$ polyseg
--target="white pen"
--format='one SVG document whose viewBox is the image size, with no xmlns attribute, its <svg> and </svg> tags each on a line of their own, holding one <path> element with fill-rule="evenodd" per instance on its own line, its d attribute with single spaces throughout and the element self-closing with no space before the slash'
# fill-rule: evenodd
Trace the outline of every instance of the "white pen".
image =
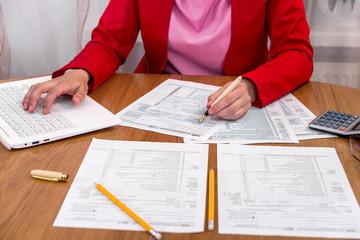
<svg viewBox="0 0 360 240">
<path fill-rule="evenodd" d="M 211 105 L 210 107 L 217 103 L 218 102 L 229 93 L 239 84 L 242 79 L 242 76 L 240 76 L 234 80 L 220 95 L 219 97 L 215 99 L 215 100 Z M 206 110 L 206 111 L 198 121 L 198 123 L 202 122 L 208 115 L 208 110 Z"/>
</svg>

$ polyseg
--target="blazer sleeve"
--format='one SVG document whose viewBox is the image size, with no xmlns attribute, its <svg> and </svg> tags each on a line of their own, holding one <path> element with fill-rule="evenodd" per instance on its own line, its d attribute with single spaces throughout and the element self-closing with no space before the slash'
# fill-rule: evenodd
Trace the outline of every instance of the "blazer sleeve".
<svg viewBox="0 0 360 240">
<path fill-rule="evenodd" d="M 89 41 L 81 52 L 68 64 L 53 73 L 53 78 L 57 77 L 64 74 L 65 70 L 71 68 L 81 68 L 86 70 L 92 75 L 93 83 L 93 90 L 103 82 L 114 74 L 116 70 L 126 59 L 132 48 L 135 43 L 139 31 L 139 27 L 137 1 L 131 0 L 110 0 L 109 4 L 100 19 L 98 25 L 92 32 L 91 41 Z"/>
<path fill-rule="evenodd" d="M 254 82 L 258 90 L 259 98 L 253 105 L 257 107 L 262 107 L 285 95 L 309 80 L 311 76 L 313 68 L 313 50 L 311 46 L 309 38 L 310 30 L 306 19 L 303 0 L 270 0 L 267 2 L 266 17 L 266 24 L 270 39 L 269 61 L 253 70 L 243 75 Z"/>
</svg>

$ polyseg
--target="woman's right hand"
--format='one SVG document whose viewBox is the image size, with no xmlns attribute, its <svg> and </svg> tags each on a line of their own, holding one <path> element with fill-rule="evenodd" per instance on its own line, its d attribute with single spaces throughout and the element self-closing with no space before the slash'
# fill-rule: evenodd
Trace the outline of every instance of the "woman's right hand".
<svg viewBox="0 0 360 240">
<path fill-rule="evenodd" d="M 34 111 L 37 103 L 43 93 L 47 93 L 47 97 L 46 95 L 43 108 L 43 114 L 47 114 L 50 110 L 53 103 L 58 96 L 65 94 L 72 96 L 72 100 L 75 105 L 79 105 L 87 94 L 88 92 L 88 83 L 91 76 L 86 70 L 82 69 L 69 69 L 65 71 L 64 75 L 58 77 L 45 82 L 32 85 L 26 94 L 22 102 L 24 110 L 26 110 L 30 112 Z"/>
</svg>

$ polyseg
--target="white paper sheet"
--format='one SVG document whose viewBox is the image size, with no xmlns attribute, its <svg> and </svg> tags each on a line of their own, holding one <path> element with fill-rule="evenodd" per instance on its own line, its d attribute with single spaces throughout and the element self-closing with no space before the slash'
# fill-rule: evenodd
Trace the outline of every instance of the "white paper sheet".
<svg viewBox="0 0 360 240">
<path fill-rule="evenodd" d="M 218 144 L 218 158 L 217 165 L 218 175 L 219 233 L 230 234 L 263 235 L 311 237 L 344 238 L 360 238 L 360 212 L 359 207 L 335 150 L 331 148 L 275 147 L 253 146 L 246 146 L 231 144 Z"/>
<path fill-rule="evenodd" d="M 188 139 L 184 139 L 184 142 L 191 143 L 191 142 L 212 143 L 238 143 L 242 144 L 263 143 L 298 143 L 298 140 L 314 139 L 323 138 L 338 137 L 335 135 L 316 130 L 310 129 L 308 125 L 316 116 L 292 94 L 290 93 L 261 109 L 251 107 L 245 116 L 235 121 L 224 121 L 225 124 L 221 127 L 206 140 L 204 141 L 197 141 Z"/>
<path fill-rule="evenodd" d="M 290 93 L 276 101 L 280 102 L 279 103 L 284 113 L 288 120 L 290 125 L 295 133 L 296 137 L 301 140 L 337 137 L 336 135 L 320 131 L 314 130 L 309 128 L 309 124 L 316 116 L 291 93 Z"/>
<path fill-rule="evenodd" d="M 208 145 L 172 143 L 131 142 L 92 139 L 93 140 L 55 221 L 53 226 L 62 227 L 94 228 L 128 230 L 145 230 L 110 200 L 95 188 L 94 182 L 99 183 L 155 229 L 161 232 L 200 232 L 204 230 L 207 173 L 208 151 Z"/>
<path fill-rule="evenodd" d="M 218 120 L 224 122 L 224 125 L 214 133 L 206 141 L 196 141 L 188 139 L 184 139 L 184 142 L 213 143 L 238 143 L 242 144 L 261 143 L 299 143 L 296 136 L 278 101 L 276 101 L 261 109 L 253 107 L 251 107 L 247 113 L 242 117 L 234 121 L 226 120 Z M 207 118 L 203 121 L 206 122 Z"/>
<path fill-rule="evenodd" d="M 212 117 L 207 117 L 206 121 L 199 125 L 198 121 L 202 115 L 206 110 L 207 98 L 220 87 L 191 82 L 169 79 L 115 115 L 123 119 L 121 125 L 151 131 L 182 137 L 186 137 L 201 140 L 206 139 L 221 126 L 222 122 L 218 121 Z"/>
</svg>

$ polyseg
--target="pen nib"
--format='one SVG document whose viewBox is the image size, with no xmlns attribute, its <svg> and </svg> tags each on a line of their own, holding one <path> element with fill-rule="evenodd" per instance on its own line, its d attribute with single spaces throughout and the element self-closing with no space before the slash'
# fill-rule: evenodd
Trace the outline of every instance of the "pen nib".
<svg viewBox="0 0 360 240">
<path fill-rule="evenodd" d="M 198 121 L 198 123 L 202 122 L 206 117 L 205 113 L 203 116 L 202 114 L 202 116 Z"/>
</svg>

